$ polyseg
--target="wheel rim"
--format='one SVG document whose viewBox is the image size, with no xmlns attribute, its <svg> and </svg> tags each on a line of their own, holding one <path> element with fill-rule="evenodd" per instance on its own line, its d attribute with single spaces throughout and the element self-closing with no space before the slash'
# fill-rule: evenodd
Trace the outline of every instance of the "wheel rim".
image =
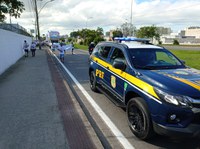
<svg viewBox="0 0 200 149">
<path fill-rule="evenodd" d="M 128 112 L 128 117 L 130 125 L 130 126 L 135 132 L 140 133 L 144 132 L 145 130 L 145 116 L 143 112 L 137 107 L 133 105 L 129 107 Z"/>
</svg>

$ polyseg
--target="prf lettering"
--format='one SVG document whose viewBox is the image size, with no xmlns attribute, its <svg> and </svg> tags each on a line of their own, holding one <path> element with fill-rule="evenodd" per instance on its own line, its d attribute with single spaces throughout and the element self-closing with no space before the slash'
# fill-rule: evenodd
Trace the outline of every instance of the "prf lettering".
<svg viewBox="0 0 200 149">
<path fill-rule="evenodd" d="M 100 70 L 96 69 L 96 76 L 97 76 L 102 79 L 104 78 L 104 72 Z"/>
</svg>

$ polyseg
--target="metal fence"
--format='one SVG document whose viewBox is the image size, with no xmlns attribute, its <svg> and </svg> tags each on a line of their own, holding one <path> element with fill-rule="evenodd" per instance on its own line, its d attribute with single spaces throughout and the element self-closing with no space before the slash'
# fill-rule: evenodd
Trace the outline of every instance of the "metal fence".
<svg viewBox="0 0 200 149">
<path fill-rule="evenodd" d="M 10 24 L 4 23 L 0 23 L 0 29 L 8 30 L 14 32 L 18 33 L 19 34 L 25 35 L 26 36 L 30 36 L 31 37 L 32 36 L 26 29 L 21 26 L 17 24 Z"/>
</svg>

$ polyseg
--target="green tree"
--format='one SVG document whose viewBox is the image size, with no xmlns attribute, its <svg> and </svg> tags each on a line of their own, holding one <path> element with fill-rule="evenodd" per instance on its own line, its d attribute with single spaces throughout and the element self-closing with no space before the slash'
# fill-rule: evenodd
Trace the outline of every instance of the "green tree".
<svg viewBox="0 0 200 149">
<path fill-rule="evenodd" d="M 136 27 L 134 26 L 132 25 L 134 24 L 128 23 L 127 22 L 121 25 L 121 30 L 123 34 L 123 36 L 127 37 L 128 36 L 134 36 L 134 35 L 136 31 Z"/>
<path fill-rule="evenodd" d="M 94 40 L 95 45 L 96 44 L 102 41 L 106 41 L 105 40 L 104 38 L 100 36 L 96 36 Z"/>
<path fill-rule="evenodd" d="M 179 43 L 177 39 L 174 39 L 173 41 L 173 45 L 179 45 Z"/>
<path fill-rule="evenodd" d="M 76 37 L 80 36 L 80 32 L 78 31 L 74 31 L 70 33 L 70 37 L 74 38 L 78 38 Z"/>
<path fill-rule="evenodd" d="M 96 31 L 97 36 L 103 36 L 103 28 L 98 27 Z"/>
<path fill-rule="evenodd" d="M 73 38 L 71 37 L 69 37 L 68 40 L 68 42 L 73 42 Z"/>
<path fill-rule="evenodd" d="M 157 27 L 156 28 L 153 24 L 153 26 L 149 26 L 141 27 L 136 33 L 136 37 L 141 38 L 151 38 L 153 41 L 153 37 L 154 38 L 159 41 L 160 41 L 160 35 L 159 35 Z"/>
<path fill-rule="evenodd" d="M 121 31 L 118 29 L 113 31 L 113 35 L 112 39 L 114 40 L 115 37 L 123 37 L 123 35 L 122 31 Z"/>
<path fill-rule="evenodd" d="M 60 37 L 60 39 L 59 40 L 63 42 L 65 41 L 65 37 Z"/>
<path fill-rule="evenodd" d="M 93 40 L 96 44 L 100 42 L 105 40 L 104 37 L 103 28 L 98 27 L 96 31 L 96 34 L 94 40 Z M 92 42 L 92 41 L 91 40 L 91 42 Z"/>
<path fill-rule="evenodd" d="M 0 0 L 0 22 L 4 22 L 6 18 L 5 14 L 6 16 L 6 14 L 10 14 L 10 16 L 12 16 L 16 18 L 19 18 L 21 14 L 23 11 L 24 10 L 25 10 L 23 2 L 21 2 L 18 0 Z"/>
<path fill-rule="evenodd" d="M 76 38 L 80 37 L 78 38 L 82 38 L 82 40 L 81 44 L 88 45 L 92 42 L 95 42 L 97 44 L 99 42 L 104 40 L 103 35 L 103 29 L 99 27 L 96 30 L 84 29 L 77 31 L 75 31 L 70 33 L 70 37 Z"/>
</svg>

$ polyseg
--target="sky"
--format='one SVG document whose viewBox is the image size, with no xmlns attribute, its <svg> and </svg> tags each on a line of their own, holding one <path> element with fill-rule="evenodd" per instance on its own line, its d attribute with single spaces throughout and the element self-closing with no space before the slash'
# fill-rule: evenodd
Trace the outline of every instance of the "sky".
<svg viewBox="0 0 200 149">
<path fill-rule="evenodd" d="M 118 28 L 124 23 L 128 22 L 128 23 L 132 22 L 133 25 L 138 29 L 141 27 L 154 25 L 158 27 L 167 27 L 171 28 L 173 32 L 177 32 L 191 26 L 200 26 L 200 0 L 54 0 L 50 2 L 52 0 L 37 0 L 38 9 L 39 15 L 40 33 L 45 34 L 49 31 L 59 31 L 61 35 L 69 34 L 71 32 L 79 30 L 86 28 L 91 29 L 97 29 L 97 27 L 103 28 L 104 32 Z M 35 14 L 33 4 L 33 0 L 18 0 L 24 3 L 25 7 L 25 11 L 22 13 L 20 18 L 16 19 L 14 17 L 10 18 L 12 23 L 17 23 L 28 30 L 35 29 Z M 8 23 L 11 21 L 8 15 L 6 22 Z"/>
</svg>

